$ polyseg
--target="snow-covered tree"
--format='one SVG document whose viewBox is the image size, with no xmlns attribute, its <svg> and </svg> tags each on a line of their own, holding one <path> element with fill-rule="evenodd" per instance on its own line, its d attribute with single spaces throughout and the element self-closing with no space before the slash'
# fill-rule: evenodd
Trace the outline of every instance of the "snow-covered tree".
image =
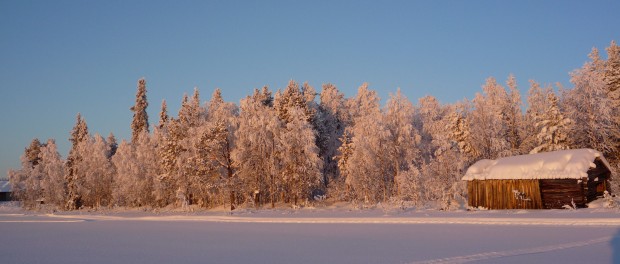
<svg viewBox="0 0 620 264">
<path fill-rule="evenodd" d="M 232 158 L 232 152 L 234 148 L 234 134 L 237 128 L 238 107 L 233 103 L 228 103 L 223 100 L 220 89 L 216 89 L 213 94 L 208 106 L 208 128 L 201 137 L 201 149 L 206 155 L 210 170 L 216 174 L 219 179 L 221 191 L 228 193 L 228 202 L 232 211 L 236 206 L 236 186 L 238 183 Z"/>
<path fill-rule="evenodd" d="M 474 107 L 468 118 L 471 123 L 470 132 L 471 130 L 472 143 L 482 158 L 492 159 L 511 155 L 510 150 L 510 144 L 507 139 L 508 131 L 508 126 L 506 120 L 506 110 L 511 103 L 506 92 L 505 88 L 498 84 L 495 79 L 490 77 L 483 86 L 483 94 L 477 93 L 473 101 Z"/>
<path fill-rule="evenodd" d="M 516 155 L 523 154 L 520 148 L 522 143 L 523 112 L 522 111 L 523 104 L 520 93 L 517 86 L 516 78 L 512 74 L 508 76 L 507 84 L 509 91 L 507 95 L 508 96 L 508 100 L 504 110 L 504 118 L 506 125 L 506 134 L 507 140 L 510 146 L 510 155 Z"/>
<path fill-rule="evenodd" d="M 471 138 L 468 133 L 469 129 L 468 125 L 461 106 L 455 105 L 441 105 L 432 95 L 420 99 L 417 113 L 421 128 L 422 142 L 420 148 L 423 158 L 418 174 L 414 171 L 404 175 L 406 179 L 414 175 L 416 182 L 407 183 L 412 190 L 418 190 L 419 194 L 403 197 L 411 201 L 418 202 L 438 201 L 452 194 L 450 189 L 456 182 L 460 182 L 462 171 L 467 164 L 468 158 L 461 153 L 459 143 L 465 154 L 475 156 L 475 150 L 470 142 Z"/>
<path fill-rule="evenodd" d="M 80 158 L 75 164 L 77 171 L 77 179 L 74 183 L 77 187 L 77 191 L 78 195 L 81 199 L 82 205 L 88 207 L 97 208 L 110 205 L 112 200 L 112 184 L 114 173 L 114 167 L 108 158 L 109 146 L 105 141 L 106 140 L 97 133 L 93 138 L 88 138 L 78 144 L 76 151 Z"/>
<path fill-rule="evenodd" d="M 408 170 L 417 170 L 416 163 L 418 164 L 422 160 L 419 156 L 418 144 L 420 143 L 421 138 L 414 126 L 414 108 L 410 101 L 401 93 L 399 88 L 395 94 L 391 94 L 384 111 L 384 115 L 386 134 L 386 151 L 384 154 L 388 160 L 389 170 L 392 175 L 384 175 L 386 184 L 394 182 L 396 186 L 392 194 L 403 195 L 411 189 L 399 187 L 400 182 L 396 181 L 397 176 Z"/>
<path fill-rule="evenodd" d="M 541 119 L 545 113 L 548 107 L 547 94 L 552 93 L 550 86 L 544 89 L 539 84 L 533 80 L 529 80 L 530 86 L 528 91 L 527 102 L 527 108 L 524 116 L 521 134 L 521 138 L 522 140 L 520 148 L 520 153 L 528 153 L 533 149 L 538 146 L 538 141 L 537 136 L 540 131 L 536 125 Z"/>
<path fill-rule="evenodd" d="M 242 192 L 248 201 L 252 202 L 257 207 L 268 201 L 273 207 L 278 199 L 276 195 L 281 182 L 278 177 L 279 163 L 277 159 L 276 146 L 280 125 L 280 121 L 274 109 L 267 104 L 269 98 L 265 95 L 270 94 L 263 89 L 263 92 L 255 91 L 253 96 L 249 96 L 241 101 L 240 106 L 241 110 L 238 120 L 239 126 L 235 134 L 235 148 L 232 153 L 233 161 L 237 168 L 237 174 L 242 184 Z"/>
<path fill-rule="evenodd" d="M 351 138 L 351 154 L 344 165 L 345 171 L 341 171 L 341 175 L 346 175 L 345 183 L 349 189 L 349 194 L 353 199 L 366 202 L 386 201 L 393 194 L 394 188 L 393 174 L 391 170 L 392 166 L 391 162 L 385 154 L 388 152 L 387 136 L 388 132 L 385 126 L 379 103 L 380 100 L 375 91 L 369 90 L 367 83 L 359 87 L 358 92 L 355 98 L 351 98 L 347 103 L 350 111 L 353 117 L 353 125 L 349 131 Z"/>
<path fill-rule="evenodd" d="M 13 197 L 22 202 L 25 207 L 32 207 L 36 205 L 36 201 L 42 198 L 42 189 L 41 184 L 43 177 L 43 175 L 38 165 L 42 161 L 40 156 L 41 150 L 44 146 L 38 139 L 33 139 L 20 158 L 22 166 L 21 169 L 8 171 L 8 177 L 12 187 L 12 193 Z"/>
<path fill-rule="evenodd" d="M 132 134 L 132 142 L 136 142 L 138 135 L 144 131 L 149 132 L 148 114 L 146 110 L 148 106 L 148 103 L 146 95 L 146 81 L 143 77 L 142 79 L 138 80 L 138 84 L 135 105 L 130 108 L 133 113 L 133 119 L 131 124 Z"/>
<path fill-rule="evenodd" d="M 568 127 L 572 122 L 570 118 L 564 117 L 559 108 L 558 99 L 554 93 L 550 93 L 547 95 L 548 107 L 545 113 L 537 124 L 536 124 L 539 130 L 537 137 L 538 141 L 538 146 L 533 149 L 530 153 L 546 152 L 567 149 L 569 148 L 568 143 Z"/>
<path fill-rule="evenodd" d="M 167 111 L 167 105 L 165 100 L 162 100 L 161 108 L 159 118 L 158 128 L 162 130 L 169 120 L 169 117 Z"/>
<path fill-rule="evenodd" d="M 155 139 L 151 138 L 148 133 L 143 132 L 134 144 L 124 141 L 121 144 L 118 149 L 118 154 L 114 156 L 112 160 L 116 170 L 114 181 L 113 194 L 114 204 L 121 206 L 140 206 L 155 205 L 155 197 L 154 182 L 159 172 L 159 157 L 156 151 L 156 143 Z"/>
<path fill-rule="evenodd" d="M 603 77 L 606 87 L 607 98 L 610 102 L 610 107 L 614 113 L 618 113 L 620 110 L 620 48 L 615 41 L 612 41 L 609 47 L 606 48 L 607 54 L 607 59 L 604 65 Z M 620 115 L 616 114 L 612 116 L 615 128 L 615 137 L 620 137 Z M 620 141 L 619 139 L 613 148 L 615 152 L 612 157 L 618 156 L 620 153 Z M 611 160 L 616 160 L 615 157 Z"/>
<path fill-rule="evenodd" d="M 282 91 L 278 91 L 275 96 L 273 105 L 276 112 L 278 116 L 282 121 L 286 123 L 290 122 L 292 118 L 288 112 L 290 109 L 299 108 L 303 110 L 307 120 L 311 122 L 314 117 L 312 110 L 308 107 L 306 99 L 298 83 L 293 80 L 290 80 L 286 88 Z"/>
<path fill-rule="evenodd" d="M 345 103 L 344 94 L 339 91 L 333 84 L 323 84 L 320 96 L 320 101 L 318 113 L 320 117 L 319 122 L 321 122 L 317 137 L 317 145 L 319 148 L 319 152 L 324 164 L 323 174 L 324 178 L 323 180 L 326 185 L 333 179 L 338 177 L 338 164 L 335 158 L 341 145 L 340 138 L 342 138 L 348 120 L 347 116 L 348 114 L 345 107 Z"/>
<path fill-rule="evenodd" d="M 60 207 L 64 207 L 65 201 L 65 195 L 66 189 L 64 177 L 65 171 L 65 163 L 64 161 L 58 152 L 55 140 L 49 139 L 45 145 L 41 149 L 39 156 L 41 161 L 38 165 L 40 171 L 43 177 L 41 185 L 43 190 L 42 197 L 46 203 L 56 205 Z"/>
<path fill-rule="evenodd" d="M 471 160 L 476 159 L 481 155 L 474 141 L 473 142 L 474 138 L 471 134 L 470 128 L 473 126 L 467 117 L 465 108 L 467 108 L 468 102 L 464 102 L 454 107 L 456 108 L 449 114 L 449 120 L 448 124 L 446 128 L 450 131 L 450 137 L 457 145 L 461 152 Z"/>
<path fill-rule="evenodd" d="M 572 148 L 593 148 L 603 152 L 607 156 L 612 156 L 616 151 L 618 137 L 619 133 L 614 125 L 614 116 L 610 100 L 607 96 L 603 74 L 604 66 L 598 55 L 598 50 L 593 49 L 590 55 L 591 61 L 584 64 L 582 68 L 571 72 L 571 81 L 574 85 L 573 89 L 563 91 L 562 100 L 562 108 L 573 121 L 568 128 L 570 136 L 568 139 Z"/>
<path fill-rule="evenodd" d="M 81 153 L 78 150 L 80 144 L 89 139 L 88 127 L 85 121 L 78 112 L 76 119 L 76 123 L 71 132 L 70 141 L 72 145 L 68 155 L 66 165 L 67 171 L 65 175 L 65 181 L 67 184 L 67 188 L 66 209 L 71 210 L 79 209 L 82 205 L 82 198 L 78 189 L 79 187 L 79 182 L 83 181 L 83 180 L 79 171 L 78 164 L 82 159 Z"/>
<path fill-rule="evenodd" d="M 279 156 L 280 166 L 279 173 L 284 185 L 285 196 L 292 201 L 294 205 L 298 205 L 298 199 L 308 199 L 312 191 L 320 184 L 321 180 L 322 161 L 319 157 L 317 148 L 315 142 L 315 133 L 312 126 L 307 120 L 307 116 L 303 109 L 295 108 L 286 110 L 291 119 L 282 130 L 278 137 L 276 150 Z"/>
</svg>

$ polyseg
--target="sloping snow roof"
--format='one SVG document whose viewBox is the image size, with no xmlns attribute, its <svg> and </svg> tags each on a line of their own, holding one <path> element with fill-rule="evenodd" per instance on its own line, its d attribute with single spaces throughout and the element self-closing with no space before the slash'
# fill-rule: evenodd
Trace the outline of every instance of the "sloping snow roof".
<svg viewBox="0 0 620 264">
<path fill-rule="evenodd" d="M 486 159 L 478 161 L 469 168 L 462 180 L 508 179 L 580 179 L 587 176 L 587 171 L 591 168 L 595 168 L 594 160 L 598 157 L 609 169 L 609 165 L 601 153 L 592 149 L 576 149 L 572 150 L 567 150 L 516 156 L 502 158 L 495 160 L 490 160 Z"/>
<path fill-rule="evenodd" d="M 6 181 L 2 180 L 1 182 L 0 180 L 0 192 L 11 192 L 11 186 L 9 182 L 10 181 Z"/>
</svg>

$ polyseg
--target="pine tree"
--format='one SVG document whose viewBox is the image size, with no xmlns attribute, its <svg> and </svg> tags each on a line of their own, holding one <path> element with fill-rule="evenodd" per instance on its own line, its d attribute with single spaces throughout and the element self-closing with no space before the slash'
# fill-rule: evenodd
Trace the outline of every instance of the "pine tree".
<svg viewBox="0 0 620 264">
<path fill-rule="evenodd" d="M 42 160 L 40 155 L 41 149 L 45 146 L 37 139 L 33 139 L 27 148 L 25 148 L 24 153 L 21 157 L 22 168 L 18 170 L 9 170 L 8 174 L 9 180 L 12 186 L 12 195 L 18 200 L 23 202 L 23 206 L 28 207 L 34 207 L 38 200 L 42 198 L 42 190 L 41 183 L 43 176 L 39 166 L 38 166 Z"/>
<path fill-rule="evenodd" d="M 291 80 L 283 92 L 278 91 L 274 99 L 274 108 L 278 116 L 283 122 L 287 123 L 291 121 L 292 119 L 288 111 L 296 107 L 302 109 L 306 115 L 306 119 L 310 122 L 312 121 L 313 117 L 311 110 L 307 107 L 306 100 L 298 84 L 293 80 Z"/>
<path fill-rule="evenodd" d="M 107 138 L 106 141 L 108 143 L 109 151 L 106 156 L 111 160 L 111 159 L 116 153 L 118 146 L 117 140 L 116 139 L 113 133 L 110 133 Z"/>
<path fill-rule="evenodd" d="M 533 154 L 534 153 L 545 152 L 568 149 L 568 137 L 567 133 L 568 127 L 572 121 L 564 116 L 560 111 L 557 98 L 554 93 L 549 93 L 547 97 L 548 103 L 548 107 L 545 114 L 537 124 L 538 129 L 540 131 L 537 136 L 538 142 L 538 146 L 529 153 Z"/>
<path fill-rule="evenodd" d="M 79 209 L 82 205 L 82 198 L 79 192 L 78 187 L 79 187 L 78 182 L 82 181 L 77 164 L 82 160 L 82 157 L 78 151 L 78 146 L 83 142 L 89 139 L 88 128 L 86 123 L 79 113 L 77 114 L 76 123 L 71 132 L 71 138 L 69 139 L 72 144 L 67 160 L 66 166 L 67 168 L 67 172 L 65 176 L 65 181 L 67 184 L 67 190 L 66 209 L 71 210 Z"/>
<path fill-rule="evenodd" d="M 146 95 L 146 80 L 143 78 L 138 81 L 138 84 L 135 105 L 129 109 L 134 113 L 133 118 L 131 126 L 132 132 L 132 142 L 136 142 L 138 135 L 144 131 L 149 132 L 149 128 L 148 115 L 146 110 L 148 106 L 148 103 Z"/>
<path fill-rule="evenodd" d="M 25 155 L 32 167 L 36 166 L 40 161 L 40 157 L 39 155 L 41 151 L 41 147 L 45 146 L 36 138 L 31 141 L 30 146 L 25 149 Z"/>
<path fill-rule="evenodd" d="M 168 122 L 169 121 L 169 117 L 167 111 L 167 105 L 165 100 L 162 100 L 160 115 L 158 126 L 159 129 L 163 129 Z"/>
</svg>

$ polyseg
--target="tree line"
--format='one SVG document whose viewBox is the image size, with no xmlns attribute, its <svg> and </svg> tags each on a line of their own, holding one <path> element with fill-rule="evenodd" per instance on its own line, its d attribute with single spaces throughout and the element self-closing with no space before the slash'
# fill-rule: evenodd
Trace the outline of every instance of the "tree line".
<svg viewBox="0 0 620 264">
<path fill-rule="evenodd" d="M 585 65 L 570 73 L 573 88 L 543 86 L 532 80 L 524 102 L 514 76 L 510 74 L 504 86 L 494 78 L 488 78 L 475 98 L 444 105 L 432 96 L 421 97 L 415 105 L 397 89 L 382 107 L 377 93 L 365 84 L 360 86 L 355 96 L 348 98 L 333 84 L 323 84 L 319 93 L 308 83 L 300 84 L 291 80 L 285 88 L 274 93 L 267 87 L 256 90 L 237 104 L 223 101 L 221 90 L 216 89 L 206 103 L 202 103 L 198 89 L 190 96 L 186 94 L 176 117 L 169 116 L 166 101 L 162 101 L 158 124 L 149 125 L 146 80 L 139 79 L 131 126 L 132 138 L 118 143 L 112 133 L 107 138 L 89 133 L 85 119 L 78 113 L 70 138 L 72 145 L 66 159 L 61 158 L 53 138 L 44 143 L 35 138 L 21 156 L 22 168 L 8 172 L 15 196 L 28 208 L 42 202 L 67 210 L 116 206 L 129 207 L 228 207 L 232 210 L 239 206 L 273 207 L 280 202 L 300 207 L 318 199 L 369 204 L 392 202 L 445 209 L 455 208 L 466 193 L 461 178 L 468 166 L 478 160 L 573 148 L 594 148 L 604 153 L 615 171 L 618 167 L 620 146 L 620 108 L 620 50 L 614 41 L 606 48 L 607 58 L 602 58 L 594 47 Z"/>
</svg>

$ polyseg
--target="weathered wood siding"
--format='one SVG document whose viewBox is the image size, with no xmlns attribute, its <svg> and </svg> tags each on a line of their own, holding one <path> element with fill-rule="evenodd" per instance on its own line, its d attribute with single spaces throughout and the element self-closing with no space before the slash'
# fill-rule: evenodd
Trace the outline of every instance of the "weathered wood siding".
<svg viewBox="0 0 620 264">
<path fill-rule="evenodd" d="M 588 178 L 584 178 L 581 182 L 575 179 L 552 179 L 540 180 L 541 198 L 542 196 L 543 207 L 549 209 L 559 209 L 566 205 L 571 205 L 573 201 L 578 207 L 585 207 L 587 202 L 586 196 L 587 190 L 586 182 Z"/>
<path fill-rule="evenodd" d="M 539 183 L 539 180 L 474 180 L 467 183 L 468 193 L 468 202 L 470 206 L 477 207 L 482 207 L 490 209 L 539 209 L 543 208 Z"/>
</svg>

